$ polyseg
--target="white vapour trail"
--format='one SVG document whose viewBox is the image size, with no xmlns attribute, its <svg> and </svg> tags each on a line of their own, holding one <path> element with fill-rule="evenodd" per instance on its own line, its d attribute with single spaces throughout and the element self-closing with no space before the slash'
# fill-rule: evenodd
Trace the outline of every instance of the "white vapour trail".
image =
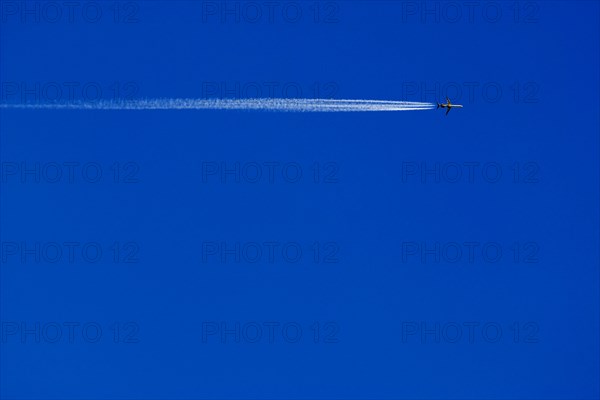
<svg viewBox="0 0 600 400">
<path fill-rule="evenodd" d="M 297 112 L 356 112 L 379 111 L 404 111 L 429 110 L 436 106 L 432 103 L 418 102 L 371 100 L 314 99 L 256 98 L 249 98 L 247 99 L 151 99 L 129 100 L 103 100 L 91 102 L 60 102 L 52 103 L 12 104 L 8 103 L 0 104 L 0 108 L 51 109 L 104 110 L 203 110 L 207 109 L 218 110 L 251 110 Z"/>
</svg>

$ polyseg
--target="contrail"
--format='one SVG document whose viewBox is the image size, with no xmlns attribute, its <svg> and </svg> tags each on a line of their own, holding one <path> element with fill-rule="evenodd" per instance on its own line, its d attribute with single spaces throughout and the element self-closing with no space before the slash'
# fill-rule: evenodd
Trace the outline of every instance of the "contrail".
<svg viewBox="0 0 600 400">
<path fill-rule="evenodd" d="M 0 108 L 39 109 L 107 110 L 242 110 L 251 110 L 289 112 L 344 112 L 405 111 L 428 110 L 435 107 L 433 103 L 398 101 L 371 100 L 314 99 L 259 98 L 237 99 L 204 99 L 165 98 L 161 99 L 111 100 L 40 103 L 23 104 L 13 103 L 0 103 Z"/>
</svg>

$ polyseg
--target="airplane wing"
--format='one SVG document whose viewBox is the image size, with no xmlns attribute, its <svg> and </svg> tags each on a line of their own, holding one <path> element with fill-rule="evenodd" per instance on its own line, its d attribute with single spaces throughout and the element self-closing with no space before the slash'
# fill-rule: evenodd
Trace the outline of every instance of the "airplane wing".
<svg viewBox="0 0 600 400">
<path fill-rule="evenodd" d="M 445 114 L 446 116 L 449 112 L 451 108 L 449 107 L 448 107 L 446 112 Z"/>
<path fill-rule="evenodd" d="M 451 103 L 449 98 L 447 96 L 447 102 L 448 106 L 451 106 Z"/>
</svg>

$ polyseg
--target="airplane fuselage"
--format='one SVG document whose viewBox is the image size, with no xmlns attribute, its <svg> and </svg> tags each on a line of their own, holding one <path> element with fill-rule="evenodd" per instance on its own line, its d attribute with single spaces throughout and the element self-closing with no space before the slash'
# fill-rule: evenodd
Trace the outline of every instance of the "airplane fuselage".
<svg viewBox="0 0 600 400">
<path fill-rule="evenodd" d="M 443 108 L 455 108 L 453 107 L 461 108 L 464 106 L 462 105 L 458 105 L 450 104 L 452 105 L 444 104 L 440 104 L 440 107 Z"/>
</svg>

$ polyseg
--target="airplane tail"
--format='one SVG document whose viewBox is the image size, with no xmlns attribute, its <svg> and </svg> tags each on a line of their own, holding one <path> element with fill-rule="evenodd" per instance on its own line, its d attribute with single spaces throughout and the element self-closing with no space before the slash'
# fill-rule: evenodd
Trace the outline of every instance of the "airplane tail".
<svg viewBox="0 0 600 400">
<path fill-rule="evenodd" d="M 437 106 L 436 109 L 439 109 L 440 108 L 440 104 L 441 103 L 437 102 Z"/>
</svg>

